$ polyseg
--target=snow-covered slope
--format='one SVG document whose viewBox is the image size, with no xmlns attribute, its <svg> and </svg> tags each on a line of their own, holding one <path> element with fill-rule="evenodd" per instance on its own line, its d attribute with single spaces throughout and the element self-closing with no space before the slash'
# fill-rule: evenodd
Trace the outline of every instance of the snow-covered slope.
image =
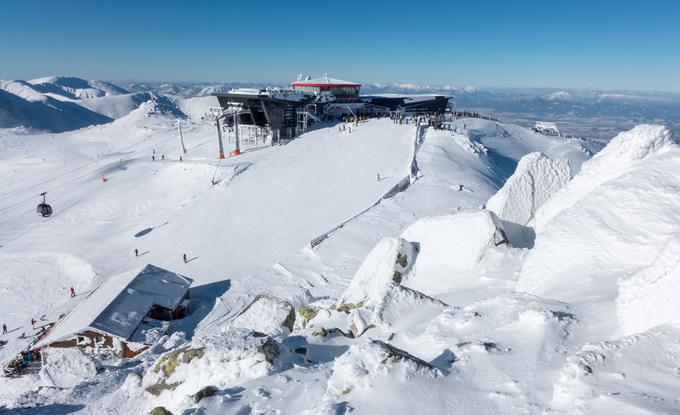
<svg viewBox="0 0 680 415">
<path fill-rule="evenodd" d="M 111 83 L 103 81 L 93 80 L 88 81 L 80 78 L 72 77 L 51 76 L 49 77 L 39 78 L 28 81 L 37 90 L 43 93 L 52 93 L 61 95 L 67 98 L 76 99 L 81 99 L 127 94 L 127 91 Z"/>
<path fill-rule="evenodd" d="M 111 123 L 53 136 L 0 131 L 0 268 L 6 273 L 0 315 L 8 316 L 10 333 L 3 335 L 0 357 L 9 359 L 32 338 L 31 317 L 43 324 L 57 320 L 109 277 L 152 263 L 194 279 L 189 316 L 169 323 L 169 332 L 138 357 L 123 363 L 98 356 L 96 375 L 89 359 L 55 357 L 44 372 L 61 374 L 62 388 L 40 388 L 45 382 L 36 372 L 17 378 L 0 378 L 0 405 L 11 409 L 40 405 L 46 411 L 76 408 L 83 413 L 146 413 L 161 406 L 175 413 L 405 414 L 410 413 L 669 413 L 677 406 L 676 364 L 680 357 L 676 327 L 656 325 L 677 322 L 674 291 L 680 200 L 676 195 L 680 152 L 665 128 L 646 125 L 616 138 L 605 151 L 586 162 L 599 147 L 590 141 L 547 137 L 518 126 L 477 119 L 452 120 L 445 131 L 377 118 L 343 131 L 334 124 L 321 124 L 293 141 L 269 147 L 245 140 L 243 155 L 218 161 L 214 125 L 200 119 L 211 98 L 169 99 L 153 96 L 136 107 L 130 95 L 85 99 L 116 117 Z M 536 232 L 535 244 L 517 244 L 505 233 L 509 224 Z M 56 212 L 49 220 L 36 216 L 34 208 L 43 190 Z M 182 153 L 175 120 L 186 113 L 182 126 L 187 153 Z M 233 139 L 227 132 L 223 142 L 230 149 Z"/>
<path fill-rule="evenodd" d="M 112 121 L 109 117 L 92 111 L 73 102 L 62 101 L 36 91 L 30 84 L 22 81 L 0 81 L 0 128 L 24 127 L 39 130 L 45 130 L 55 132 L 62 132 L 77 129 L 95 124 L 106 123 Z"/>
<path fill-rule="evenodd" d="M 591 301 L 595 299 L 613 298 L 617 297 L 617 281 L 628 274 L 651 264 L 661 251 L 678 232 L 680 220 L 674 207 L 680 202 L 680 197 L 675 190 L 680 184 L 676 175 L 667 173 L 679 167 L 678 148 L 671 140 L 669 131 L 663 127 L 641 126 L 614 139 L 605 149 L 584 165 L 582 171 L 568 185 L 558 192 L 536 214 L 536 245 L 526 258 L 518 288 L 539 295 L 571 301 Z"/>
</svg>

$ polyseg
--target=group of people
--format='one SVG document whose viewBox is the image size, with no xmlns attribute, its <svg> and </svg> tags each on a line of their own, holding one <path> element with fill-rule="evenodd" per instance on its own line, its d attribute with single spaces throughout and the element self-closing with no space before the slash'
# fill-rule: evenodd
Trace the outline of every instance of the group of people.
<svg viewBox="0 0 680 415">
<path fill-rule="evenodd" d="M 468 111 L 456 111 L 452 113 L 454 117 L 458 119 L 461 118 L 476 118 L 485 119 L 487 120 L 499 122 L 499 120 L 495 118 L 481 114 L 476 112 Z"/>
<path fill-rule="evenodd" d="M 392 112 L 390 115 L 390 119 L 397 124 L 409 124 L 420 125 L 424 124 L 437 130 L 445 130 L 450 129 L 450 125 L 444 122 L 444 117 L 436 112 L 432 114 L 411 115 L 407 116 L 405 112 Z"/>
<path fill-rule="evenodd" d="M 39 361 L 41 359 L 40 350 L 38 347 L 33 349 L 27 350 L 21 352 L 20 356 L 10 361 L 8 367 L 12 370 L 22 369 L 27 367 L 31 363 L 35 361 Z"/>
<path fill-rule="evenodd" d="M 152 151 L 152 161 L 155 161 L 156 159 L 156 152 L 154 148 Z M 164 154 L 161 154 L 161 160 L 164 161 L 165 159 L 165 158 Z M 183 160 L 182 155 L 179 156 L 179 161 L 182 162 Z M 121 161 L 122 163 L 122 158 Z"/>
</svg>

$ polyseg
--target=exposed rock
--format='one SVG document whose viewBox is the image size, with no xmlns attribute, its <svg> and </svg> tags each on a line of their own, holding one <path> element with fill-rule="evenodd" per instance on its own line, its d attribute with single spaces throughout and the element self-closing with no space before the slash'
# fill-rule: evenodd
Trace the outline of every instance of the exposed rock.
<svg viewBox="0 0 680 415">
<path fill-rule="evenodd" d="M 164 407 L 160 406 L 153 408 L 150 412 L 151 415 L 173 415 L 172 412 L 171 412 Z"/>
<path fill-rule="evenodd" d="M 372 343 L 379 346 L 384 349 L 384 352 L 386 356 L 380 363 L 385 363 L 389 361 L 393 362 L 408 361 L 414 362 L 418 366 L 436 371 L 437 369 L 435 367 L 421 359 L 416 357 L 401 349 L 395 347 L 387 343 L 377 340 L 371 340 Z"/>
<path fill-rule="evenodd" d="M 318 309 L 310 307 L 301 307 L 298 311 L 298 312 L 303 319 L 305 323 L 312 319 L 317 315 L 318 311 Z"/>
<path fill-rule="evenodd" d="M 348 323 L 349 329 L 355 338 L 360 336 L 367 330 L 371 327 L 366 321 L 362 315 L 360 311 L 355 309 L 350 312 L 348 319 Z"/>
<path fill-rule="evenodd" d="M 209 386 L 221 389 L 231 386 L 234 382 L 245 381 L 273 373 L 280 350 L 278 343 L 272 337 L 264 335 L 256 336 L 256 331 L 230 328 L 210 335 L 192 339 L 192 347 L 185 347 L 168 353 L 160 357 L 154 367 L 145 374 L 143 381 L 146 391 L 156 396 L 162 395 L 168 391 L 183 396 L 192 397 L 197 389 Z"/>
<path fill-rule="evenodd" d="M 215 387 L 211 386 L 206 386 L 193 395 L 193 399 L 195 403 L 201 402 L 200 401 L 204 398 L 214 396 L 218 390 Z"/>
</svg>

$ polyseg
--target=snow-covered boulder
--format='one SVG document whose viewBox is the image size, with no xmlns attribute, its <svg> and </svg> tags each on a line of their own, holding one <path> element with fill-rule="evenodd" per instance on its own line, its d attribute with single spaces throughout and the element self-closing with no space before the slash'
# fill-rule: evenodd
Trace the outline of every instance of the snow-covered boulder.
<svg viewBox="0 0 680 415">
<path fill-rule="evenodd" d="M 94 361 L 79 348 L 50 348 L 43 351 L 45 354 L 45 361 L 40 370 L 40 378 L 44 386 L 62 388 L 70 388 L 76 386 L 97 373 L 97 367 Z"/>
<path fill-rule="evenodd" d="M 503 226 L 497 216 L 493 212 L 485 211 L 476 212 L 426 218 L 419 220 L 410 226 L 402 233 L 401 237 L 419 244 L 420 250 L 410 278 L 403 285 L 430 295 L 438 294 L 448 290 L 461 272 L 468 271 L 476 267 L 490 248 L 508 243 Z"/>
<path fill-rule="evenodd" d="M 672 134 L 668 128 L 660 125 L 638 125 L 633 129 L 619 134 L 610 141 L 605 148 L 588 161 L 582 164 L 581 170 L 568 185 L 558 192 L 537 211 L 534 223 L 537 232 L 540 232 L 542 228 L 560 212 L 574 205 L 582 198 L 602 184 L 627 172 L 643 160 L 671 147 L 673 143 Z"/>
<path fill-rule="evenodd" d="M 517 286 L 519 290 L 550 298 L 575 302 L 599 300 L 607 302 L 614 301 L 618 295 L 618 281 L 652 264 L 669 242 L 680 233 L 680 148 L 671 142 L 669 131 L 665 127 L 641 126 L 612 140 L 613 150 L 604 150 L 564 188 L 556 193 L 544 207 L 545 209 L 554 200 L 568 200 L 538 232 L 534 247 L 528 254 L 521 270 Z M 611 171 L 618 171 L 612 179 Z"/>
<path fill-rule="evenodd" d="M 526 225 L 533 217 L 537 209 L 547 201 L 552 194 L 566 185 L 570 178 L 571 172 L 568 160 L 554 160 L 538 152 L 533 152 L 521 158 L 514 173 L 497 193 L 489 199 L 486 205 L 487 209 L 493 211 L 502 220 L 522 225 Z"/>
<path fill-rule="evenodd" d="M 280 350 L 278 343 L 270 337 L 249 330 L 237 329 L 228 329 L 210 336 L 194 340 L 191 345 L 174 350 L 161 356 L 143 378 L 143 384 L 147 392 L 158 397 L 163 404 L 171 409 L 182 408 L 194 402 L 194 394 L 208 386 L 223 389 L 236 384 L 273 373 Z"/>
<path fill-rule="evenodd" d="M 680 291 L 680 237 L 670 239 L 669 243 L 651 265 L 641 270 L 630 277 L 619 281 L 619 292 L 616 304 L 620 332 L 625 335 L 641 332 L 662 324 L 680 324 L 680 302 L 677 295 Z"/>
<path fill-rule="evenodd" d="M 355 274 L 348 288 L 341 297 L 337 310 L 349 313 L 347 320 L 347 328 L 356 338 L 372 327 L 379 327 L 386 331 L 394 324 L 402 325 L 414 319 L 427 319 L 437 314 L 445 305 L 440 301 L 401 285 L 409 276 L 414 263 L 418 260 L 418 244 L 399 238 L 384 238 L 371 251 Z"/>
<path fill-rule="evenodd" d="M 289 302 L 274 296 L 266 294 L 260 294 L 255 297 L 251 303 L 244 307 L 231 323 L 230 326 L 235 328 L 250 329 L 271 336 L 287 336 L 293 329 L 295 321 L 295 311 L 293 307 Z"/>
<path fill-rule="evenodd" d="M 401 283 L 408 275 L 418 254 L 418 245 L 400 238 L 387 237 L 381 240 L 367 256 L 355 274 L 348 288 L 341 297 L 339 310 L 348 310 L 366 305 L 374 306 L 381 301 L 384 288 L 390 282 Z"/>
<path fill-rule="evenodd" d="M 376 408 L 380 407 L 383 413 L 392 413 L 384 407 L 398 408 L 400 400 L 390 394 L 382 395 L 378 392 L 393 391 L 388 385 L 398 379 L 397 384 L 402 384 L 407 388 L 411 385 L 417 385 L 417 379 L 432 379 L 442 376 L 442 372 L 426 362 L 404 351 L 384 342 L 373 340 L 351 346 L 345 353 L 334 362 L 331 376 L 328 381 L 327 388 L 320 405 L 314 413 L 337 413 L 338 405 L 349 400 L 356 399 Z M 364 407 L 365 413 L 378 413 Z"/>
</svg>

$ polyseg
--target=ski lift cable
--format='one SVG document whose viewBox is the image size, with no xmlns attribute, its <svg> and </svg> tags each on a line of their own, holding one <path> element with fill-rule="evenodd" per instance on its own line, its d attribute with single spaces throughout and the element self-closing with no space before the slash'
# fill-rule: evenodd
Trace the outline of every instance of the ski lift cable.
<svg viewBox="0 0 680 415">
<path fill-rule="evenodd" d="M 68 181 L 47 189 L 50 192 L 77 181 L 104 169 L 99 166 L 99 160 L 95 158 L 95 160 L 47 180 L 39 184 L 34 185 L 14 193 L 15 194 L 10 194 L 0 198 L 0 201 L 5 200 L 14 195 L 18 195 L 42 186 L 46 183 L 48 183 L 63 177 L 89 166 L 96 165 L 97 167 L 93 170 L 79 176 L 75 177 Z M 162 144 L 168 141 L 175 139 L 175 137 L 171 137 L 158 143 L 153 143 L 148 146 L 136 150 L 127 156 L 131 156 L 154 147 L 155 145 Z M 2 211 L 17 205 L 28 201 L 34 198 L 36 196 L 30 196 L 28 198 L 0 207 L 0 211 Z M 118 151 L 116 152 L 124 151 L 133 146 L 132 145 Z M 116 156 L 106 156 L 109 157 L 118 157 Z"/>
<path fill-rule="evenodd" d="M 36 229 L 41 225 L 53 218 L 60 215 L 68 210 L 82 201 L 83 200 L 78 200 L 60 211 L 58 214 L 54 214 L 48 217 L 44 218 L 39 222 L 34 224 L 26 230 L 5 241 L 3 245 L 10 243 L 31 232 Z"/>
<path fill-rule="evenodd" d="M 8 193 L 0 197 L 0 202 L 1 202 L 15 196 L 32 190 L 36 188 L 42 187 L 46 184 L 93 165 L 98 165 L 99 160 L 96 159 L 92 161 L 65 172 L 39 183 L 30 186 L 15 192 Z M 144 138 L 140 141 L 131 144 L 115 151 L 117 153 L 123 152 L 141 144 L 145 141 L 151 138 L 175 129 L 173 128 L 157 132 L 148 137 Z M 128 156 L 133 155 L 142 151 L 147 150 L 153 147 L 175 139 L 177 137 L 170 137 L 158 143 L 153 143 L 132 152 Z M 106 157 L 116 157 L 118 156 L 108 155 Z M 1 211 L 6 207 L 0 207 Z M 95 171 L 99 169 L 98 167 Z"/>
</svg>

